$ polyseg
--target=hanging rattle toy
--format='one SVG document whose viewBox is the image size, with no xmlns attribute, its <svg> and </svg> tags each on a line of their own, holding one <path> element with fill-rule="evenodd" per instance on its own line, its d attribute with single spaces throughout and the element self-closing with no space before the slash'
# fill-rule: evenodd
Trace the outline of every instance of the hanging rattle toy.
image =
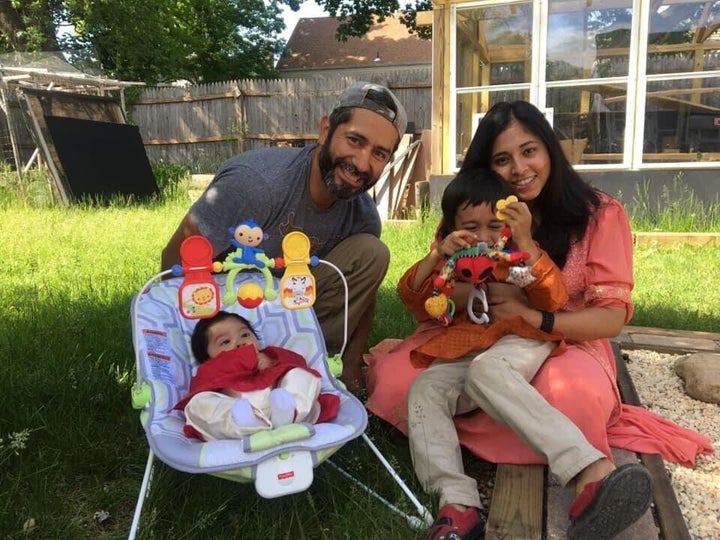
<svg viewBox="0 0 720 540">
<path fill-rule="evenodd" d="M 315 279 L 307 264 L 314 266 L 320 263 L 317 256 L 310 256 L 310 241 L 306 235 L 299 231 L 292 231 L 283 238 L 282 245 L 285 270 L 280 280 L 281 298 L 282 305 L 288 309 L 298 309 L 310 307 L 314 304 L 316 296 L 316 288 Z"/>
<path fill-rule="evenodd" d="M 277 297 L 277 293 L 274 289 L 270 268 L 283 268 L 284 263 L 282 258 L 268 258 L 258 244 L 269 237 L 253 219 L 241 222 L 237 227 L 232 227 L 228 230 L 232 236 L 231 244 L 238 249 L 229 254 L 222 263 L 216 261 L 213 265 L 213 271 L 217 273 L 227 271 L 228 275 L 226 279 L 226 291 L 222 297 L 223 304 L 231 304 L 235 299 L 246 308 L 255 308 L 266 298 L 272 301 Z M 245 283 L 239 287 L 237 292 L 233 291 L 231 285 L 239 272 L 247 269 L 257 269 L 262 273 L 265 279 L 265 286 L 264 291 L 257 283 L 251 282 Z"/>
<path fill-rule="evenodd" d="M 172 266 L 172 273 L 176 276 L 185 275 L 184 279 L 178 289 L 179 302 L 181 315 L 188 319 L 195 319 L 211 317 L 220 310 L 220 290 L 211 274 L 213 268 L 212 257 L 213 250 L 211 244 L 204 236 L 196 235 L 186 238 L 182 243 L 180 249 L 181 264 Z"/>
<path fill-rule="evenodd" d="M 444 326 L 450 325 L 455 314 L 455 305 L 451 295 L 457 280 L 474 284 L 469 297 L 467 308 L 468 317 L 477 324 L 484 324 L 490 322 L 487 314 L 488 306 L 484 290 L 478 286 L 488 279 L 500 261 L 509 265 L 520 266 L 531 256 L 526 252 L 505 250 L 505 246 L 511 235 L 511 230 L 507 226 L 502 229 L 499 240 L 492 247 L 483 241 L 474 246 L 459 250 L 449 257 L 433 282 L 433 294 L 425 302 L 425 311 Z M 515 195 L 496 202 L 496 217 L 502 220 L 506 217 L 502 210 L 511 202 L 517 201 Z M 472 308 L 475 297 L 483 304 L 483 314 L 477 318 Z"/>
</svg>

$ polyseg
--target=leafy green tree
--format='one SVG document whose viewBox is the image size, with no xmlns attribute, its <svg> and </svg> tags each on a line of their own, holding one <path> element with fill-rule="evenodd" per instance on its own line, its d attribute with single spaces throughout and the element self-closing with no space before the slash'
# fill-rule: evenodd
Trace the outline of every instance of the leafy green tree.
<svg viewBox="0 0 720 540">
<path fill-rule="evenodd" d="M 62 51 L 79 67 L 86 68 L 94 67 L 111 77 L 149 82 L 187 79 L 197 83 L 238 78 L 266 77 L 274 74 L 274 58 L 285 44 L 276 38 L 286 25 L 280 15 L 283 4 L 297 11 L 303 0 L 95 0 L 0 0 L 0 52 Z M 57 37 L 58 30 L 63 24 L 72 26 L 73 31 Z"/>
<path fill-rule="evenodd" d="M 62 50 L 78 68 L 88 70 L 94 68 L 110 77 L 153 83 L 183 79 L 193 82 L 209 82 L 239 78 L 258 78 L 275 76 L 274 59 L 286 44 L 276 36 L 286 27 L 280 9 L 286 5 L 296 12 L 305 0 L 0 0 L 0 52 L 17 51 L 25 52 Z M 341 22 L 336 37 L 340 40 L 365 34 L 376 19 L 381 21 L 400 9 L 397 0 L 315 0 L 327 13 Z M 431 9 L 431 0 L 421 0 L 406 5 L 403 20 L 410 30 L 428 38 L 428 29 L 417 29 L 415 25 L 415 9 Z M 65 23 L 71 25 L 75 31 L 56 37 L 58 28 Z"/>
<path fill-rule="evenodd" d="M 350 37 L 361 37 L 368 32 L 376 17 L 378 22 L 382 22 L 387 17 L 401 11 L 399 2 L 395 0 L 315 0 L 329 15 L 335 18 L 340 22 L 336 34 L 336 38 L 341 41 L 345 41 Z M 408 27 L 410 32 L 414 32 L 427 39 L 431 38 L 431 29 L 425 28 L 417 28 L 416 23 L 416 11 L 432 10 L 431 0 L 417 0 L 414 2 L 406 4 L 403 10 L 402 21 Z"/>
<path fill-rule="evenodd" d="M 267 77 L 273 74 L 273 58 L 283 45 L 276 37 L 284 27 L 278 2 L 271 2 L 266 6 L 262 0 L 196 0 L 188 1 L 166 0 L 109 0 L 102 2 L 91 0 L 68 0 L 70 18 L 77 35 L 66 37 L 65 42 L 74 53 L 87 59 L 90 54 L 94 54 L 103 71 L 118 78 L 151 82 L 185 79 L 195 82 L 208 82 L 233 78 Z"/>
<path fill-rule="evenodd" d="M 21 52 L 42 50 L 49 51 L 59 51 L 59 45 L 55 35 L 56 24 L 63 13 L 61 0 L 0 0 L 0 50 Z"/>
</svg>

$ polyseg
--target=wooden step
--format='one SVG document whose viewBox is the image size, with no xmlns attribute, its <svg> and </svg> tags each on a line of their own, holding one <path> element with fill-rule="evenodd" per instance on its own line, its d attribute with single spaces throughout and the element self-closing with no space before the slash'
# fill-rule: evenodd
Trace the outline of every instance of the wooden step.
<svg viewBox="0 0 720 540">
<path fill-rule="evenodd" d="M 532 540 L 541 538 L 543 529 L 543 511 L 545 467 L 540 465 L 499 465 L 497 469 L 485 538 L 489 540 L 514 539 Z"/>
</svg>

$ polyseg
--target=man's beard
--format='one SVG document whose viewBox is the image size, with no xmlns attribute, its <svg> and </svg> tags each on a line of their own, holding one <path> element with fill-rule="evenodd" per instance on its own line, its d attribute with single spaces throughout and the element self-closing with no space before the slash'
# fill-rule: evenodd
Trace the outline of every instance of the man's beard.
<svg viewBox="0 0 720 540">
<path fill-rule="evenodd" d="M 319 162 L 320 172 L 324 183 L 329 192 L 337 198 L 346 200 L 355 197 L 368 190 L 375 183 L 370 174 L 361 172 L 349 161 L 341 158 L 333 160 L 329 150 L 329 140 L 319 148 Z M 335 171 L 337 167 L 341 168 L 345 174 L 352 177 L 356 177 L 362 181 L 360 190 L 344 182 L 339 185 L 335 182 Z"/>
</svg>

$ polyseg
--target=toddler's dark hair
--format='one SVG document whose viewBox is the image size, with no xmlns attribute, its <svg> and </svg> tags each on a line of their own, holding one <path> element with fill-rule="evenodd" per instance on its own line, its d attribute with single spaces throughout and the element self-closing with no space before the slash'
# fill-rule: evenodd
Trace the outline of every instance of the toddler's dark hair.
<svg viewBox="0 0 720 540">
<path fill-rule="evenodd" d="M 455 218 L 459 208 L 467 206 L 475 206 L 485 203 L 489 204 L 494 210 L 496 202 L 516 193 L 512 186 L 494 171 L 482 168 L 461 170 L 450 182 L 446 187 L 443 193 L 441 202 L 442 220 L 438 233 L 439 238 L 444 238 L 454 230 Z"/>
<path fill-rule="evenodd" d="M 205 362 L 209 357 L 207 350 L 208 348 L 208 338 L 207 333 L 210 327 L 223 320 L 230 318 L 235 318 L 241 322 L 259 339 L 258 335 L 248 320 L 238 314 L 224 311 L 219 311 L 217 314 L 209 318 L 199 320 L 194 329 L 191 338 L 191 348 L 194 356 L 199 363 Z"/>
</svg>

